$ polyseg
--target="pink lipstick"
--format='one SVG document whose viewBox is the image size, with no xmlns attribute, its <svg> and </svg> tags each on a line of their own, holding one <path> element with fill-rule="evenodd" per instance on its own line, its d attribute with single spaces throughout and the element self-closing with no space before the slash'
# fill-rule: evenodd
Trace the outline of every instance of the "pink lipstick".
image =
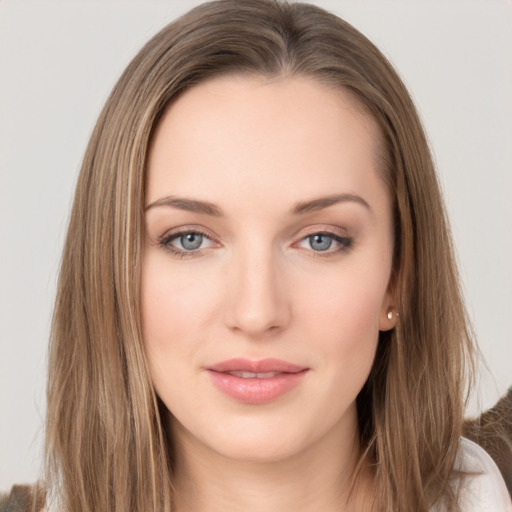
<svg viewBox="0 0 512 512">
<path fill-rule="evenodd" d="M 215 386 L 226 395 L 242 403 L 249 404 L 262 404 L 271 402 L 298 386 L 307 372 L 308 368 L 275 359 L 265 359 L 257 361 L 253 361 L 241 358 L 237 358 L 221 362 L 206 368 Z"/>
</svg>

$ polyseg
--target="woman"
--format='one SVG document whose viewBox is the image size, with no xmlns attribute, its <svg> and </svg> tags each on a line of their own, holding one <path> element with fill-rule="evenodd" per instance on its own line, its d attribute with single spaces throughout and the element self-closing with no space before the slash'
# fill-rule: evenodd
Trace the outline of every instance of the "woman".
<svg viewBox="0 0 512 512">
<path fill-rule="evenodd" d="M 326 510 L 481 510 L 491 489 L 497 506 L 508 507 L 495 466 L 475 446 L 460 440 L 466 383 L 471 373 L 471 344 L 439 188 L 422 128 L 405 87 L 381 53 L 350 25 L 312 6 L 251 0 L 217 2 L 197 8 L 156 35 L 128 66 L 102 112 L 84 158 L 64 252 L 51 341 L 47 415 L 48 505 L 49 510 Z"/>
</svg>

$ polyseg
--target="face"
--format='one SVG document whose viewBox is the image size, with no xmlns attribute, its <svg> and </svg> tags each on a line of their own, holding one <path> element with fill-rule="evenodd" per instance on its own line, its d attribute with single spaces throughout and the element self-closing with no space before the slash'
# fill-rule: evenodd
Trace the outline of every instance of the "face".
<svg viewBox="0 0 512 512">
<path fill-rule="evenodd" d="M 394 305 L 389 287 L 393 247 L 391 200 L 377 168 L 378 130 L 373 120 L 362 112 L 348 94 L 305 78 L 280 79 L 221 77 L 193 87 L 170 106 L 157 127 L 149 152 L 146 205 L 146 234 L 142 284 L 142 310 L 144 342 L 155 390 L 171 414 L 171 429 L 176 441 L 240 460 L 275 460 L 289 457 L 327 439 L 353 439 L 357 434 L 356 397 L 370 373 L 380 331 L 394 327 L 387 314 Z"/>
</svg>

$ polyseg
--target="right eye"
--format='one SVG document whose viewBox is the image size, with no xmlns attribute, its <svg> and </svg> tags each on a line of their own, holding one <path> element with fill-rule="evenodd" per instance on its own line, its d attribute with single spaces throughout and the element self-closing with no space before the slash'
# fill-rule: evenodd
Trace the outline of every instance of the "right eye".
<svg viewBox="0 0 512 512">
<path fill-rule="evenodd" d="M 193 255 L 201 252 L 201 250 L 211 246 L 213 242 L 207 235 L 198 231 L 189 230 L 176 232 L 164 237 L 160 242 L 160 245 L 167 250 L 174 254 L 182 257 L 184 256 Z"/>
</svg>

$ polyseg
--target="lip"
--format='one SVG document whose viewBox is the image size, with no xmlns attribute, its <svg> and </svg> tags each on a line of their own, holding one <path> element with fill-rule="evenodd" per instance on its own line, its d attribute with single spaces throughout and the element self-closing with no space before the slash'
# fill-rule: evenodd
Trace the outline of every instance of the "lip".
<svg viewBox="0 0 512 512">
<path fill-rule="evenodd" d="M 307 372 L 308 368 L 277 359 L 266 359 L 255 361 L 241 358 L 237 358 L 221 362 L 208 367 L 206 369 L 216 388 L 229 397 L 241 403 L 257 405 L 272 402 L 298 386 Z M 227 372 L 276 373 L 272 376 L 244 378 Z"/>
</svg>

